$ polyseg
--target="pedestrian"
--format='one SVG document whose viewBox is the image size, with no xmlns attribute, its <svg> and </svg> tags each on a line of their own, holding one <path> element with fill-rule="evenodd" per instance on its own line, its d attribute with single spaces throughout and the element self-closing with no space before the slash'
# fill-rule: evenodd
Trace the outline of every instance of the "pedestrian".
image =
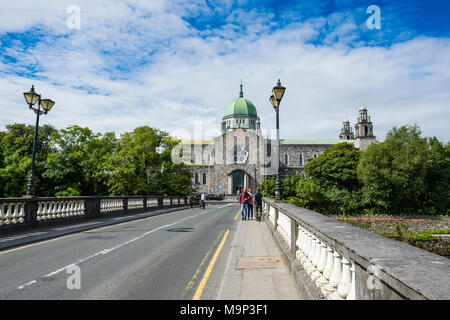
<svg viewBox="0 0 450 320">
<path fill-rule="evenodd" d="M 193 208 L 193 198 L 192 193 L 190 196 L 189 194 L 188 201 L 188 202 L 191 208 Z"/>
<path fill-rule="evenodd" d="M 252 220 L 253 218 L 253 200 L 254 194 L 252 192 L 252 187 L 251 189 L 250 187 L 248 192 L 250 196 L 250 200 L 248 202 L 248 216 L 249 220 Z"/>
<path fill-rule="evenodd" d="M 201 195 L 201 205 L 202 209 L 205 209 L 206 201 L 206 194 L 204 191 Z"/>
<path fill-rule="evenodd" d="M 257 188 L 256 192 L 253 198 L 253 202 L 255 210 L 256 220 L 260 222 L 262 218 L 262 199 L 263 197 L 260 191 L 260 188 Z"/>
<path fill-rule="evenodd" d="M 242 192 L 239 196 L 239 202 L 241 206 L 241 212 L 242 220 L 247 220 L 247 217 L 248 203 L 251 197 L 247 192 L 245 187 Z"/>
</svg>

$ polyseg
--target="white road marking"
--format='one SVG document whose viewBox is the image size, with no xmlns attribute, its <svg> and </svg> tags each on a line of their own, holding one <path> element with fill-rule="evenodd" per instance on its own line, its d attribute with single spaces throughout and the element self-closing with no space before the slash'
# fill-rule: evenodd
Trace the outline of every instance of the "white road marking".
<svg viewBox="0 0 450 320">
<path fill-rule="evenodd" d="M 148 231 L 137 237 L 120 244 L 114 247 L 108 249 L 104 249 L 89 256 L 79 260 L 74 263 L 72 263 L 52 272 L 48 274 L 43 276 L 42 278 L 46 278 L 51 277 L 65 270 L 74 265 L 78 265 L 100 255 L 104 255 L 114 251 L 126 245 L 134 242 L 141 239 L 147 235 L 167 227 L 169 227 L 186 220 L 194 218 L 205 213 L 205 210 L 203 212 L 181 219 L 171 224 L 161 226 L 155 229 Z M 28 287 L 38 282 L 36 279 L 31 281 L 16 288 L 20 290 L 26 287 Z"/>
<path fill-rule="evenodd" d="M 235 205 L 235 203 L 232 203 L 228 204 L 218 207 L 218 209 L 226 207 L 231 205 Z"/>
<path fill-rule="evenodd" d="M 18 287 L 19 290 L 21 290 L 26 287 L 30 286 L 37 282 L 38 281 L 35 280 L 31 281 L 23 285 Z"/>
</svg>

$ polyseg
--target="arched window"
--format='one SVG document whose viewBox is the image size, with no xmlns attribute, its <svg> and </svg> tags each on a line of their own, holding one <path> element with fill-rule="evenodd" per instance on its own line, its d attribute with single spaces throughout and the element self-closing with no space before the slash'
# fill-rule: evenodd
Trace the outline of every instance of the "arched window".
<svg viewBox="0 0 450 320">
<path fill-rule="evenodd" d="M 211 164 L 211 154 L 208 154 L 207 158 L 208 162 L 208 164 Z"/>
<path fill-rule="evenodd" d="M 202 178 L 203 182 L 202 180 L 203 184 L 206 184 L 206 179 L 207 177 L 206 173 L 203 173 L 203 180 Z"/>
<path fill-rule="evenodd" d="M 195 184 L 199 184 L 199 177 L 198 173 L 195 173 Z"/>
<path fill-rule="evenodd" d="M 285 165 L 289 165 L 289 158 L 288 154 L 285 154 Z"/>
<path fill-rule="evenodd" d="M 318 156 L 318 154 L 314 154 L 314 158 L 317 158 Z"/>
<path fill-rule="evenodd" d="M 299 165 L 302 166 L 303 164 L 303 156 L 301 153 L 299 156 Z"/>
</svg>

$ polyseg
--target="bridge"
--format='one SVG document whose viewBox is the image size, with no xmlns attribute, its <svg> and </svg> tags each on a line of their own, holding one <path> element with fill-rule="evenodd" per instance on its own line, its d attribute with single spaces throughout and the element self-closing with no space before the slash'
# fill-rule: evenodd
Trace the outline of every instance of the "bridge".
<svg viewBox="0 0 450 320">
<path fill-rule="evenodd" d="M 446 258 L 369 232 L 306 209 L 264 198 L 264 221 L 241 220 L 236 198 L 228 198 L 223 201 L 210 201 L 205 209 L 188 207 L 185 197 L 135 196 L 131 197 L 8 198 L 0 200 L 0 299 L 192 299 L 196 300 L 231 299 L 320 299 L 343 300 L 392 299 L 450 299 L 450 261 Z"/>
</svg>

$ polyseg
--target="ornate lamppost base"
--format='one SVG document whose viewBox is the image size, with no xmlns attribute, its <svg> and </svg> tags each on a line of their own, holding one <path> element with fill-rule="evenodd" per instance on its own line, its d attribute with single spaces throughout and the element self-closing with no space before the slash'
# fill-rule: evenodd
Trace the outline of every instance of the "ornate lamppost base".
<svg viewBox="0 0 450 320">
<path fill-rule="evenodd" d="M 282 200 L 282 188 L 281 181 L 278 176 L 275 181 L 275 200 Z"/>
<path fill-rule="evenodd" d="M 22 197 L 26 198 L 31 198 L 36 197 L 35 192 L 35 180 L 34 176 L 31 175 L 28 179 L 27 188 L 27 194 Z"/>
</svg>

